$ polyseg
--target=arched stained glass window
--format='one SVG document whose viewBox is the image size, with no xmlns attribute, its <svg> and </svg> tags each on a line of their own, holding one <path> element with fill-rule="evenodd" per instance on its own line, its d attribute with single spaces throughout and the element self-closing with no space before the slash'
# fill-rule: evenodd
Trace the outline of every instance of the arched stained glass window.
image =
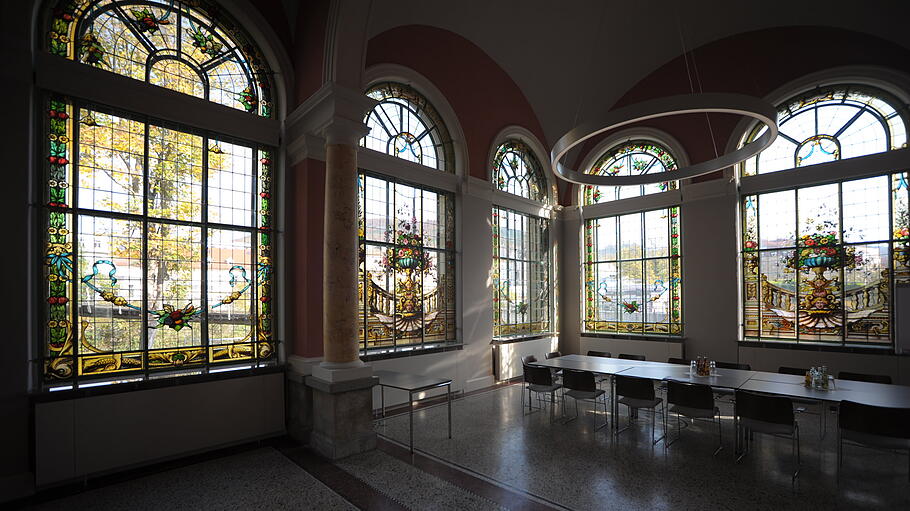
<svg viewBox="0 0 910 511">
<path fill-rule="evenodd" d="M 385 82 L 373 86 L 365 94 L 379 102 L 366 117 L 365 121 L 371 132 L 360 142 L 364 147 L 401 158 L 429 167 L 450 172 L 454 170 L 454 160 L 450 136 L 444 122 L 436 110 L 425 97 L 409 86 L 391 82 Z"/>
<path fill-rule="evenodd" d="M 840 85 L 817 89 L 786 102 L 779 110 L 779 136 L 769 148 L 745 162 L 742 167 L 742 175 L 755 175 L 903 148 L 907 143 L 906 122 L 896 105 L 896 101 L 883 91 L 865 86 Z M 766 128 L 761 127 L 754 130 L 746 138 L 746 142 L 750 142 L 763 134 Z"/>
<path fill-rule="evenodd" d="M 517 139 L 513 139 L 505 142 L 499 146 L 493 160 L 493 180 L 497 189 L 537 201 L 547 202 L 547 189 L 546 180 L 539 162 L 527 144 Z"/>
<path fill-rule="evenodd" d="M 263 56 L 249 38 L 223 10 L 205 0 L 182 1 L 176 0 L 95 0 L 89 1 L 61 0 L 51 12 L 48 49 L 53 54 L 82 62 L 111 72 L 212 101 L 219 104 L 269 117 L 272 111 L 271 74 Z"/>
<path fill-rule="evenodd" d="M 677 170 L 676 160 L 666 148 L 654 142 L 645 140 L 633 140 L 613 147 L 604 153 L 586 173 L 607 176 L 624 176 L 650 174 Z M 598 186 L 588 185 L 583 187 L 583 204 L 588 205 L 615 200 L 652 194 L 677 188 L 677 181 L 669 180 L 653 184 L 626 186 Z"/>
</svg>

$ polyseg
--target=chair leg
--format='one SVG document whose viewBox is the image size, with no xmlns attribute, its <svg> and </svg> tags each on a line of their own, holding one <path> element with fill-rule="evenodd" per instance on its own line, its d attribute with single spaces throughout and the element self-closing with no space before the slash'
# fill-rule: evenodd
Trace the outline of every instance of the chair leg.
<svg viewBox="0 0 910 511">
<path fill-rule="evenodd" d="M 838 441 L 837 458 L 836 479 L 839 483 L 840 477 L 840 473 L 843 462 L 843 440 L 842 435 L 840 431 L 838 431 Z"/>
<path fill-rule="evenodd" d="M 799 431 L 798 424 L 794 424 L 793 441 L 793 445 L 795 449 L 795 465 L 794 472 L 791 480 L 795 482 L 800 470 L 800 448 Z"/>
<path fill-rule="evenodd" d="M 718 448 L 714 451 L 713 456 L 716 456 L 723 449 L 722 426 L 720 415 L 718 414 L 716 418 L 718 426 Z"/>
</svg>

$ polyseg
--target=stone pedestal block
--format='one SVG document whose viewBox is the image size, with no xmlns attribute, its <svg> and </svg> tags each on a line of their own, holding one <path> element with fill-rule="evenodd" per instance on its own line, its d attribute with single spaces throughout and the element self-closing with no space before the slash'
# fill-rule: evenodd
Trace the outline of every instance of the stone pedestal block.
<svg viewBox="0 0 910 511">
<path fill-rule="evenodd" d="M 374 449 L 376 445 L 376 434 L 373 429 L 372 416 L 372 387 L 378 384 L 378 377 L 373 377 L 335 382 L 329 382 L 309 375 L 305 382 L 312 390 L 313 418 L 313 427 L 309 437 L 309 445 L 322 455 L 330 459 L 337 459 Z"/>
<path fill-rule="evenodd" d="M 313 427 L 313 390 L 305 383 L 305 375 L 292 371 L 288 371 L 286 385 L 287 399 L 287 434 L 300 444 L 308 444 Z"/>
</svg>

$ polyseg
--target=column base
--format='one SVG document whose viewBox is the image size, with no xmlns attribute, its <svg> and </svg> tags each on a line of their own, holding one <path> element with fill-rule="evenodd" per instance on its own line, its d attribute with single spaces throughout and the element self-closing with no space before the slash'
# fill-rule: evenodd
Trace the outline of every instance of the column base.
<svg viewBox="0 0 910 511">
<path fill-rule="evenodd" d="M 373 428 L 372 416 L 373 400 L 372 387 L 378 383 L 378 377 L 372 377 L 334 381 L 327 381 L 314 375 L 306 377 L 306 385 L 312 389 L 313 417 L 313 426 L 309 438 L 309 445 L 320 454 L 330 459 L 339 459 L 355 454 L 372 450 L 376 448 L 376 434 Z"/>
</svg>

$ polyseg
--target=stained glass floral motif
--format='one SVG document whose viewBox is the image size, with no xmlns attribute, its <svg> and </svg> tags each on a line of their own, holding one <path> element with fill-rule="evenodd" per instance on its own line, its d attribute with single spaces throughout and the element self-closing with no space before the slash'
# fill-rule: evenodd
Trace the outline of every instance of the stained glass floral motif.
<svg viewBox="0 0 910 511">
<path fill-rule="evenodd" d="M 421 345 L 425 347 L 456 341 L 455 309 L 454 201 L 451 195 L 363 173 L 359 176 L 359 233 L 360 247 L 359 318 L 361 347 L 365 350 Z"/>
<path fill-rule="evenodd" d="M 60 0 L 51 12 L 47 44 L 52 54 L 79 61 L 115 73 L 267 117 L 272 116 L 271 73 L 263 55 L 229 15 L 208 0 L 146 0 L 142 1 L 104 0 Z"/>
<path fill-rule="evenodd" d="M 454 155 L 450 135 L 441 117 L 433 106 L 417 91 L 406 85 L 390 82 L 373 85 L 365 94 L 379 102 L 365 118 L 364 123 L 370 128 L 370 132 L 360 141 L 362 146 L 432 168 L 449 172 L 454 172 Z"/>
<path fill-rule="evenodd" d="M 493 260 L 492 285 L 493 289 L 493 316 L 494 336 L 498 337 L 539 334 L 551 331 L 550 318 L 551 291 L 550 283 L 549 221 L 510 210 L 494 207 L 492 212 Z"/>
<path fill-rule="evenodd" d="M 665 147 L 650 141 L 638 140 L 619 144 L 606 151 L 586 173 L 607 176 L 626 176 L 670 172 L 677 169 L 676 160 Z M 654 184 L 629 186 L 603 186 L 585 185 L 582 189 L 584 205 L 588 205 L 631 197 L 636 197 L 676 189 L 678 181 L 668 180 Z"/>
<path fill-rule="evenodd" d="M 258 363 L 275 353 L 271 330 L 271 235 L 271 150 L 218 140 L 208 136 L 108 112 L 53 96 L 46 111 L 47 155 L 45 190 L 46 251 L 43 258 L 47 305 L 43 375 L 48 385 L 72 384 L 100 377 L 186 367 L 198 368 L 223 363 Z M 205 149 L 218 145 L 226 148 L 218 152 Z M 259 211 L 252 211 L 255 196 Z"/>
<path fill-rule="evenodd" d="M 680 221 L 678 206 L 670 208 L 588 220 L 584 227 L 584 312 L 583 331 L 588 332 L 682 335 L 682 291 Z"/>
<path fill-rule="evenodd" d="M 907 205 L 910 200 L 906 173 L 893 174 L 744 197 L 742 208 L 743 227 L 744 331 L 745 339 L 782 340 L 793 342 L 824 342 L 842 344 L 889 344 L 892 340 L 892 316 L 891 289 L 894 281 L 910 279 L 910 268 L 907 264 L 908 226 Z"/>
<path fill-rule="evenodd" d="M 492 163 L 492 179 L 497 189 L 523 197 L 542 202 L 547 202 L 548 198 L 546 178 L 539 162 L 528 145 L 517 139 L 512 139 L 501 144 L 497 150 Z"/>
<path fill-rule="evenodd" d="M 784 103 L 778 113 L 779 136 L 771 146 L 741 165 L 741 174 L 747 176 L 761 174 L 897 149 L 907 145 L 906 120 L 899 103 L 883 91 L 866 86 L 840 85 L 817 89 Z M 762 125 L 747 135 L 746 144 L 766 132 Z"/>
</svg>

